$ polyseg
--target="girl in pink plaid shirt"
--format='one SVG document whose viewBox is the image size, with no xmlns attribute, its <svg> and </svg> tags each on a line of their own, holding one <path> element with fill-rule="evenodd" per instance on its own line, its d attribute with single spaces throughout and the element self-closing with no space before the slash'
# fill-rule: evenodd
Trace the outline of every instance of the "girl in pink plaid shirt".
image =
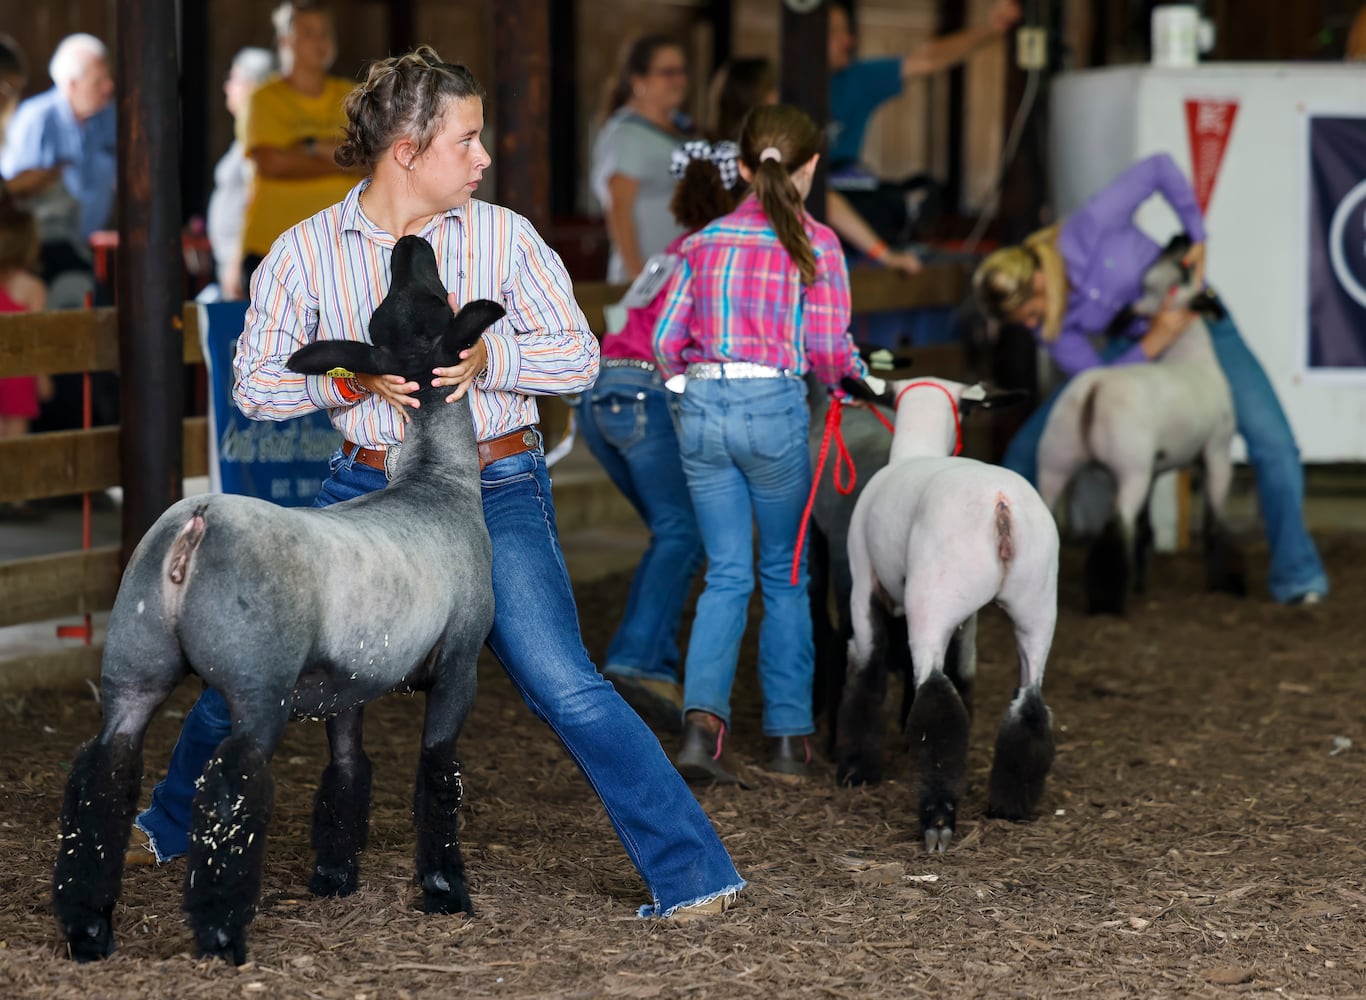
<svg viewBox="0 0 1366 1000">
<path fill-rule="evenodd" d="M 850 310 L 848 274 L 836 235 L 806 214 L 803 205 L 817 164 L 821 133 L 809 117 L 795 107 L 776 105 L 753 109 L 740 129 L 740 172 L 753 189 L 737 208 L 685 240 L 654 337 L 655 354 L 665 376 L 687 373 L 679 410 L 681 460 L 707 554 L 706 587 L 698 602 L 684 671 L 684 733 L 675 764 L 686 777 L 746 784 L 727 751 L 731 692 L 754 579 L 753 530 L 758 529 L 758 569 L 765 604 L 759 642 L 759 672 L 763 693 L 763 730 L 771 742 L 770 768 L 791 774 L 805 774 L 811 758 L 813 642 L 804 563 L 794 584 L 791 572 L 800 519 L 811 481 L 805 372 L 809 366 L 825 385 L 836 388 L 841 377 L 867 374 L 848 333 Z"/>
</svg>

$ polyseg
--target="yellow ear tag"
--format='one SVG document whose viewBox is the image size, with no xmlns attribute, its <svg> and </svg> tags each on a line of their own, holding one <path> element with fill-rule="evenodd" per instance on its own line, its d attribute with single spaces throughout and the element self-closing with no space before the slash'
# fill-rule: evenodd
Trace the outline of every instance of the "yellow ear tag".
<svg viewBox="0 0 1366 1000">
<path fill-rule="evenodd" d="M 346 378 L 355 378 L 355 373 L 347 369 L 340 367 L 335 367 L 325 373 L 327 377 L 347 379 Z"/>
</svg>

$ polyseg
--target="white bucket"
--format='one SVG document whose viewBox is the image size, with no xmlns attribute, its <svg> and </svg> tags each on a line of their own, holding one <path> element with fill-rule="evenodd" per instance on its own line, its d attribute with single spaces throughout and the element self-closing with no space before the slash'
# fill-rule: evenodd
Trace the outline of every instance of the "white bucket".
<svg viewBox="0 0 1366 1000">
<path fill-rule="evenodd" d="M 1193 67 L 1198 63 L 1200 20 L 1197 8 L 1194 4 L 1171 4 L 1153 8 L 1151 20 L 1152 65 L 1170 67 Z"/>
</svg>

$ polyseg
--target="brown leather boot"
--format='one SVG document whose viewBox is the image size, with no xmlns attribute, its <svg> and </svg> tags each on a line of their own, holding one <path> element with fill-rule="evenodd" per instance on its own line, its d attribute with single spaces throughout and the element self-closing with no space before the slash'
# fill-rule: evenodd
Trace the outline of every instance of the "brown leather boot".
<svg viewBox="0 0 1366 1000">
<path fill-rule="evenodd" d="M 753 787 L 726 749 L 726 726 L 718 717 L 706 712 L 694 710 L 686 713 L 680 749 L 675 758 L 675 764 L 681 775 L 690 780 L 707 780 L 722 784 L 738 784 L 744 787 Z"/>
</svg>

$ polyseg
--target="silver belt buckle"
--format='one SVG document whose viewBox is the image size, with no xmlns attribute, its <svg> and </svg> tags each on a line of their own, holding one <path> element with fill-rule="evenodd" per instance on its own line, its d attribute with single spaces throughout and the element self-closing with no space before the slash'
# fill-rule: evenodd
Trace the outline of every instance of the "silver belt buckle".
<svg viewBox="0 0 1366 1000">
<path fill-rule="evenodd" d="M 385 451 L 384 466 L 385 475 L 390 480 L 395 478 L 397 462 L 401 446 L 396 444 L 387 446 Z"/>
<path fill-rule="evenodd" d="M 537 434 L 534 429 L 528 428 L 522 433 L 522 441 L 528 450 L 534 449 L 537 445 Z"/>
</svg>

